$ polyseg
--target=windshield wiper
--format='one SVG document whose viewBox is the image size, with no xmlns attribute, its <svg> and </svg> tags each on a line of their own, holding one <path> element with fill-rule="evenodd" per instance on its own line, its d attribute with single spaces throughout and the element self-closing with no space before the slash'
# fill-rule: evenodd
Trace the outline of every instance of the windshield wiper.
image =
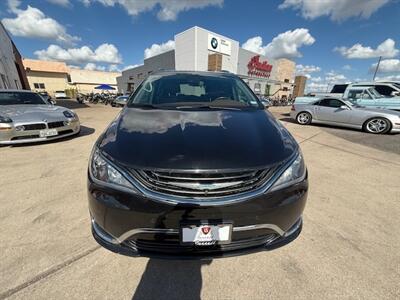
<svg viewBox="0 0 400 300">
<path fill-rule="evenodd" d="M 232 107 L 213 105 L 206 105 L 202 104 L 204 105 L 188 105 L 178 106 L 175 108 L 180 109 L 213 109 L 230 110 L 239 110 L 241 109 L 236 107 Z"/>
<path fill-rule="evenodd" d="M 146 103 L 132 103 L 128 106 L 134 108 L 152 109 L 158 109 L 161 108 L 152 104 Z"/>
</svg>

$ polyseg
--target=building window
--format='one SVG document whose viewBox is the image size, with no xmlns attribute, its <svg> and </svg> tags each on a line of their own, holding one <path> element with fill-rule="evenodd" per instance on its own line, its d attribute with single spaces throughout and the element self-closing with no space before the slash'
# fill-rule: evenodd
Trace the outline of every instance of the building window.
<svg viewBox="0 0 400 300">
<path fill-rule="evenodd" d="M 34 83 L 34 88 L 37 89 L 45 89 L 45 84 L 43 83 Z"/>
<path fill-rule="evenodd" d="M 289 79 L 284 79 L 285 84 L 286 83 L 289 83 Z"/>
<path fill-rule="evenodd" d="M 283 87 L 282 90 L 283 91 L 288 91 L 288 88 L 287 87 Z"/>
<path fill-rule="evenodd" d="M 137 73 L 137 77 L 138 79 L 142 78 L 143 73 L 139 73 L 138 75 Z"/>
<path fill-rule="evenodd" d="M 255 83 L 254 86 L 254 92 L 256 93 L 260 93 L 261 91 L 261 84 L 259 83 Z"/>
</svg>

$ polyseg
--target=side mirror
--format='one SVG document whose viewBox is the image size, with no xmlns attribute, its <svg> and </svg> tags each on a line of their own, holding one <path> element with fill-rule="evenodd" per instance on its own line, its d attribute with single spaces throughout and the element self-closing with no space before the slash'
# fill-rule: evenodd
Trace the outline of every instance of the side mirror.
<svg viewBox="0 0 400 300">
<path fill-rule="evenodd" d="M 400 96 L 400 92 L 393 91 L 391 94 L 392 97 L 395 97 Z"/>
<path fill-rule="evenodd" d="M 339 107 L 341 108 L 339 109 L 346 110 L 350 110 L 350 109 L 347 105 L 343 105 Z"/>
<path fill-rule="evenodd" d="M 52 99 L 49 99 L 48 101 L 51 105 L 55 105 L 56 103 L 56 101 Z"/>
</svg>

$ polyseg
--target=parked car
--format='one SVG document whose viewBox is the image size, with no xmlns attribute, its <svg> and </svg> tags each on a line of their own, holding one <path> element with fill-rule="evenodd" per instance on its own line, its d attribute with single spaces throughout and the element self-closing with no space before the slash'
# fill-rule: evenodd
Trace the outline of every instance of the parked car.
<svg viewBox="0 0 400 300">
<path fill-rule="evenodd" d="M 369 82 L 358 82 L 347 84 L 338 84 L 334 85 L 330 93 L 331 96 L 336 97 L 340 94 L 347 98 L 346 91 L 347 91 L 353 88 L 373 88 L 381 95 L 385 97 L 389 97 L 400 96 L 400 83 L 393 81 L 373 81 Z"/>
<path fill-rule="evenodd" d="M 68 98 L 65 92 L 66 91 L 56 91 L 54 94 L 55 98 L 58 99 L 66 99 Z"/>
<path fill-rule="evenodd" d="M 54 99 L 53 101 L 50 95 L 45 91 L 41 92 L 39 92 L 39 94 L 44 100 L 50 104 L 55 104 L 55 103 Z"/>
<path fill-rule="evenodd" d="M 129 98 L 129 96 L 119 96 L 115 98 L 111 103 L 111 105 L 114 107 L 118 107 L 116 106 L 122 107 L 126 105 L 127 101 Z"/>
<path fill-rule="evenodd" d="M 359 82 L 351 84 L 350 84 L 348 88 L 358 88 L 362 87 L 366 88 L 367 87 L 371 87 L 375 89 L 379 94 L 385 97 L 399 97 L 400 95 L 400 86 L 398 83 L 392 82 L 380 82 L 374 81 L 372 82 Z"/>
<path fill-rule="evenodd" d="M 385 97 L 377 92 L 374 87 L 347 87 L 343 95 L 339 94 L 317 94 L 313 96 L 300 97 L 296 97 L 295 102 L 296 104 L 305 103 L 309 103 L 328 97 L 336 98 L 350 101 L 356 105 L 365 106 L 371 108 L 378 108 L 394 110 L 400 110 L 400 97 Z"/>
<path fill-rule="evenodd" d="M 135 256 L 159 256 L 210 257 L 240 254 L 279 246 L 289 242 L 299 235 L 302 227 L 302 213 L 306 202 L 308 186 L 306 167 L 299 146 L 287 130 L 267 111 L 247 85 L 237 76 L 229 73 L 165 71 L 151 74 L 134 93 L 121 113 L 109 126 L 96 142 L 90 158 L 88 177 L 88 194 L 93 236 L 99 244 L 113 251 Z"/>
<path fill-rule="evenodd" d="M 47 102 L 40 96 L 36 93 L 28 91 L 16 90 L 0 90 L 0 145 L 8 145 L 24 143 L 40 142 L 78 134 L 80 130 L 80 124 L 78 116 L 71 110 L 61 107 L 52 105 Z"/>
<path fill-rule="evenodd" d="M 342 100 L 337 98 L 326 98 L 322 99 L 319 99 L 307 104 L 302 103 L 298 104 L 295 102 L 291 110 L 291 118 L 295 120 L 302 125 L 307 125 L 313 123 L 318 123 L 360 129 L 370 133 L 378 134 L 382 134 L 390 132 L 400 132 L 400 113 L 395 111 L 369 108 L 357 105 L 349 101 Z"/>
</svg>

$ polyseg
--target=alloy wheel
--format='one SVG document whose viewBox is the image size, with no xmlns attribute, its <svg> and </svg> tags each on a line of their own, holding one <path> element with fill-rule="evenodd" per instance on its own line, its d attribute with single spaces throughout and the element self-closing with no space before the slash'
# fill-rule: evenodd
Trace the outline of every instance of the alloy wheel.
<svg viewBox="0 0 400 300">
<path fill-rule="evenodd" d="M 309 123 L 311 118 L 309 113 L 303 112 L 304 113 L 300 113 L 297 117 L 297 119 L 298 123 L 304 125 Z"/>
<path fill-rule="evenodd" d="M 386 131 L 388 127 L 388 124 L 386 120 L 379 118 L 374 118 L 376 119 L 371 119 L 367 124 L 366 126 L 368 131 L 372 133 L 382 133 Z"/>
</svg>

